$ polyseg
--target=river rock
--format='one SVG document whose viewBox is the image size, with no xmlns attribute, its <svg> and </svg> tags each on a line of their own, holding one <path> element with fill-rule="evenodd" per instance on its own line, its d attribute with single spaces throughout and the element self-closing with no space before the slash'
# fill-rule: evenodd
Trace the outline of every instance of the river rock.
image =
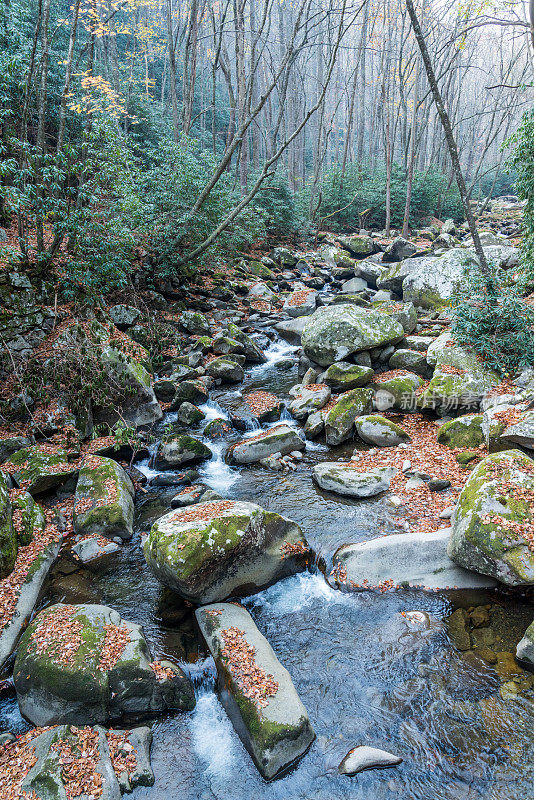
<svg viewBox="0 0 534 800">
<path fill-rule="evenodd" d="M 56 604 L 39 613 L 23 635 L 17 653 L 13 675 L 21 713 L 35 725 L 47 725 L 58 723 L 91 724 L 118 719 L 126 713 L 135 715 L 154 714 L 169 708 L 192 709 L 195 703 L 192 685 L 179 668 L 169 662 L 162 662 L 168 672 L 161 676 L 153 669 L 149 650 L 139 625 L 123 620 L 118 612 L 101 605 L 72 605 Z"/>
<path fill-rule="evenodd" d="M 305 419 L 310 414 L 321 409 L 327 404 L 330 399 L 331 393 L 330 387 L 325 384 L 311 384 L 300 387 L 295 398 L 290 404 L 288 409 L 292 416 L 299 420 Z"/>
<path fill-rule="evenodd" d="M 424 256 L 413 259 L 413 267 L 403 281 L 402 286 L 404 300 L 413 302 L 415 306 L 427 309 L 439 308 L 447 304 L 452 297 L 456 287 L 463 279 L 465 268 L 476 264 L 473 254 L 463 248 L 453 248 L 440 257 Z"/>
<path fill-rule="evenodd" d="M 402 763 L 403 759 L 388 752 L 377 748 L 366 746 L 358 746 L 349 751 L 339 765 L 339 773 L 351 776 L 365 770 L 396 766 Z"/>
<path fill-rule="evenodd" d="M 338 241 L 344 249 L 346 249 L 350 254 L 359 259 L 362 259 L 380 251 L 380 248 L 375 240 L 369 236 L 361 235 L 353 235 L 351 236 L 339 237 Z"/>
<path fill-rule="evenodd" d="M 402 288 L 405 278 L 415 269 L 416 263 L 416 259 L 406 259 L 399 263 L 395 263 L 384 269 L 380 274 L 377 280 L 377 285 L 379 289 L 392 291 L 397 295 L 402 296 Z"/>
<path fill-rule="evenodd" d="M 485 437 L 482 428 L 482 423 L 483 417 L 479 414 L 462 415 L 447 422 L 440 426 L 437 437 L 437 442 L 453 449 L 474 449 L 485 443 Z"/>
<path fill-rule="evenodd" d="M 302 344 L 305 354 L 315 362 L 325 367 L 342 360 L 348 355 L 401 340 L 404 334 L 401 324 L 388 315 L 377 311 L 360 308 L 352 304 L 338 304 L 319 308 L 307 321 L 302 336 Z"/>
<path fill-rule="evenodd" d="M 82 564 L 90 564 L 115 553 L 121 548 L 116 542 L 108 540 L 103 540 L 99 535 L 94 535 L 83 539 L 73 545 L 71 551 Z"/>
<path fill-rule="evenodd" d="M 221 355 L 236 354 L 244 354 L 244 347 L 241 342 L 228 336 L 220 335 L 212 339 L 211 348 L 214 353 Z"/>
<path fill-rule="evenodd" d="M 371 380 L 374 374 L 373 368 L 368 367 L 341 361 L 333 364 L 320 376 L 319 380 L 325 383 L 335 391 L 345 391 L 366 386 Z"/>
<path fill-rule="evenodd" d="M 200 441 L 187 434 L 170 434 L 163 437 L 159 446 L 155 459 L 155 469 L 174 469 L 186 464 L 199 463 L 212 457 L 212 451 Z"/>
<path fill-rule="evenodd" d="M 275 395 L 271 393 L 262 391 L 257 391 L 246 394 L 243 398 L 243 402 L 230 414 L 233 426 L 239 430 L 246 430 L 256 425 L 279 420 L 284 406 L 283 401 Z"/>
<path fill-rule="evenodd" d="M 239 382 L 243 380 L 244 374 L 243 368 L 230 357 L 219 357 L 209 362 L 209 363 L 206 367 L 206 374 L 216 379 L 231 383 L 235 382 Z"/>
<path fill-rule="evenodd" d="M 110 308 L 109 312 L 112 322 L 121 330 L 125 330 L 136 323 L 140 316 L 140 311 L 135 307 L 124 304 L 117 304 Z"/>
<path fill-rule="evenodd" d="M 527 411 L 516 415 L 516 419 L 509 425 L 504 424 L 504 428 L 500 434 L 500 443 L 505 447 L 517 445 L 529 450 L 534 450 L 534 411 Z"/>
<path fill-rule="evenodd" d="M 484 365 L 474 354 L 454 343 L 446 330 L 428 349 L 427 357 L 428 363 L 435 366 L 434 375 L 426 390 L 418 399 L 418 407 L 423 408 L 432 408 L 441 413 L 460 410 L 479 409 L 482 398 L 501 381 L 498 374 Z"/>
<path fill-rule="evenodd" d="M 197 335 L 205 335 L 209 336 L 211 331 L 208 319 L 202 314 L 196 311 L 184 311 L 180 318 L 180 324 L 183 329 L 189 333 Z"/>
<path fill-rule="evenodd" d="M 461 568 L 451 560 L 446 551 L 451 529 L 445 529 L 433 532 L 407 533 L 383 536 L 361 543 L 344 545 L 335 553 L 334 562 L 346 571 L 347 584 L 359 587 L 367 586 L 372 587 L 383 585 L 386 581 L 393 586 L 423 587 L 433 589 L 470 588 L 494 587 L 497 583 L 492 579 Z"/>
<path fill-rule="evenodd" d="M 360 416 L 368 413 L 372 410 L 373 394 L 372 389 L 362 388 L 357 388 L 341 394 L 334 405 L 324 415 L 325 424 L 326 442 L 329 446 L 334 446 L 353 437 L 355 430 L 355 420 Z"/>
<path fill-rule="evenodd" d="M 343 283 L 340 291 L 344 294 L 355 294 L 362 291 L 366 290 L 368 288 L 367 283 L 364 279 L 359 277 L 357 278 L 353 278 Z"/>
<path fill-rule="evenodd" d="M 196 405 L 204 404 L 208 399 L 209 395 L 205 385 L 201 380 L 190 379 L 182 381 L 179 385 L 170 406 L 170 411 L 176 411 L 182 403 L 187 402 Z"/>
<path fill-rule="evenodd" d="M 519 660 L 526 662 L 530 665 L 534 666 L 534 621 L 527 629 L 523 637 L 517 646 L 516 655 Z"/>
<path fill-rule="evenodd" d="M 11 455 L 7 468 L 17 484 L 33 495 L 37 495 L 57 487 L 76 475 L 78 471 L 77 467 L 69 462 L 69 454 L 64 450 L 52 448 L 46 445 L 34 445 L 24 448 Z"/>
<path fill-rule="evenodd" d="M 398 262 L 411 257 L 417 252 L 416 246 L 401 236 L 394 239 L 390 245 L 386 247 L 383 256 L 383 263 Z"/>
<path fill-rule="evenodd" d="M 378 411 L 384 411 L 391 409 L 407 412 L 415 410 L 417 403 L 417 390 L 422 384 L 422 378 L 414 373 L 403 370 L 395 370 L 394 374 L 384 373 L 374 376 L 372 387 L 375 393 L 374 402 Z"/>
<path fill-rule="evenodd" d="M 249 613 L 243 608 L 234 604 L 216 604 L 196 610 L 196 616 L 200 629 L 216 662 L 221 700 L 240 737 L 261 774 L 267 780 L 274 778 L 304 755 L 315 737 L 308 715 L 298 695 L 288 672 L 280 663 L 268 642 L 259 631 Z"/>
<path fill-rule="evenodd" d="M 117 537 L 124 539 L 130 539 L 133 533 L 134 505 L 135 490 L 132 481 L 121 466 L 111 459 L 97 456 L 87 456 L 80 469 L 76 489 L 73 517 L 74 530 L 77 535 L 99 535 L 110 538 Z"/>
<path fill-rule="evenodd" d="M 499 582 L 514 586 L 529 586 L 534 584 L 534 552 L 528 547 L 532 540 L 532 504 L 529 499 L 534 488 L 534 470 L 532 460 L 518 450 L 510 450 L 488 456 L 475 467 L 460 495 L 452 521 L 453 529 L 449 546 L 449 555 L 457 563 L 464 567 L 496 578 Z"/>
<path fill-rule="evenodd" d="M 355 423 L 356 434 L 366 443 L 380 447 L 394 447 L 402 443 L 406 443 L 410 441 L 410 437 L 403 428 L 390 420 L 378 414 L 372 414 L 359 417 Z"/>
<path fill-rule="evenodd" d="M 394 468 L 380 467 L 368 472 L 358 471 L 358 466 L 356 462 L 324 462 L 316 464 L 313 468 L 312 476 L 315 481 L 323 490 L 360 499 L 376 495 L 388 489 L 392 479 L 398 471 Z"/>
<path fill-rule="evenodd" d="M 242 345 L 246 360 L 250 362 L 259 363 L 263 363 L 267 361 L 265 354 L 261 348 L 253 338 L 241 330 L 238 326 L 233 323 L 230 323 L 227 328 L 228 334 L 236 340 Z"/>
<path fill-rule="evenodd" d="M 413 303 L 409 302 L 404 303 L 400 302 L 378 302 L 378 292 L 373 298 L 373 302 L 377 302 L 377 310 L 381 313 L 388 316 L 393 320 L 401 325 L 405 335 L 411 334 L 415 329 L 417 325 L 417 314 L 416 309 Z"/>
<path fill-rule="evenodd" d="M 237 464 L 248 464 L 256 462 L 276 453 L 284 455 L 296 450 L 305 450 L 305 443 L 299 436 L 296 431 L 285 424 L 280 424 L 251 437 L 246 438 L 230 446 L 226 454 L 229 462 Z"/>
<path fill-rule="evenodd" d="M 305 546 L 304 534 L 296 523 L 273 512 L 267 511 L 255 504 L 242 501 L 222 500 L 198 503 L 193 507 L 170 512 L 154 523 L 143 547 L 147 563 L 161 582 L 192 602 L 203 604 L 221 600 L 233 595 L 247 595 L 263 589 L 280 579 L 301 570 L 304 565 L 299 551 Z M 293 555 L 290 548 L 297 545 L 297 554 Z"/>
<path fill-rule="evenodd" d="M 389 367 L 392 369 L 404 369 L 420 375 L 424 378 L 428 378 L 432 374 L 432 370 L 428 365 L 425 354 L 417 351 L 403 348 L 398 348 L 391 356 L 389 360 Z"/>
<path fill-rule="evenodd" d="M 303 331 L 310 317 L 300 317 L 296 319 L 286 320 L 279 322 L 274 325 L 275 329 L 282 338 L 294 345 L 300 345 Z"/>
<path fill-rule="evenodd" d="M 314 312 L 317 304 L 317 294 L 315 290 L 309 289 L 303 287 L 292 292 L 285 301 L 282 310 L 286 312 L 289 316 L 294 318 L 298 317 L 307 316 Z"/>
<path fill-rule="evenodd" d="M 21 492 L 19 491 L 12 494 L 11 501 L 13 517 L 15 523 L 18 546 L 27 546 L 32 541 L 35 534 L 43 532 L 46 525 L 46 518 L 43 509 L 28 492 Z"/>
</svg>

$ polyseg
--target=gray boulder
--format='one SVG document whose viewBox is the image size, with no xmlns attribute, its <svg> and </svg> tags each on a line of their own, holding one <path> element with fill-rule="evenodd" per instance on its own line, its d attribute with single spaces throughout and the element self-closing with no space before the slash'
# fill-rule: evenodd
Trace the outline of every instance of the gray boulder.
<svg viewBox="0 0 534 800">
<path fill-rule="evenodd" d="M 394 239 L 392 243 L 388 246 L 386 248 L 383 255 L 383 262 L 385 263 L 402 261 L 416 254 L 417 250 L 415 245 L 404 238 L 400 236 Z"/>
<path fill-rule="evenodd" d="M 518 659 L 525 662 L 534 667 L 534 621 L 527 629 L 523 637 L 517 646 L 516 653 L 517 660 Z"/>
<path fill-rule="evenodd" d="M 0 579 L 7 577 L 13 569 L 16 561 L 18 545 L 17 542 L 17 533 L 13 524 L 12 509 L 8 486 L 4 474 L 0 472 Z"/>
<path fill-rule="evenodd" d="M 200 335 L 210 335 L 210 324 L 207 318 L 199 312 L 193 311 L 184 311 L 180 318 L 180 324 L 184 330 L 191 334 Z"/>
<path fill-rule="evenodd" d="M 230 383 L 243 381 L 244 375 L 243 368 L 230 357 L 222 357 L 222 356 L 209 362 L 206 368 L 206 374 L 216 379 L 220 379 L 221 381 Z"/>
<path fill-rule="evenodd" d="M 339 773 L 351 776 L 368 769 L 377 769 L 396 766 L 402 763 L 403 759 L 388 752 L 377 748 L 362 745 L 354 748 L 348 752 L 339 765 Z"/>
<path fill-rule="evenodd" d="M 345 391 L 366 386 L 373 379 L 374 372 L 372 368 L 364 366 L 341 361 L 333 364 L 320 376 L 319 380 L 325 383 L 335 391 Z"/>
<path fill-rule="evenodd" d="M 344 393 L 339 396 L 336 402 L 324 416 L 325 423 L 326 443 L 331 446 L 336 445 L 353 437 L 355 430 L 355 420 L 362 415 L 367 414 L 372 410 L 373 390 L 365 388 L 357 388 Z"/>
<path fill-rule="evenodd" d="M 310 384 L 312 385 L 300 387 L 295 398 L 290 404 L 288 409 L 292 416 L 299 420 L 304 419 L 310 414 L 321 409 L 327 404 L 330 399 L 331 393 L 330 387 L 325 384 Z"/>
<path fill-rule="evenodd" d="M 274 328 L 282 338 L 291 343 L 291 344 L 300 345 L 302 334 L 307 323 L 311 317 L 299 317 L 299 318 L 288 320 L 284 320 L 275 324 Z"/>
<path fill-rule="evenodd" d="M 312 476 L 315 482 L 324 490 L 359 499 L 370 497 L 385 491 L 389 488 L 392 479 L 398 471 L 394 468 L 380 467 L 368 472 L 358 471 L 358 462 L 325 462 L 314 465 Z"/>
<path fill-rule="evenodd" d="M 404 333 L 401 324 L 388 315 L 377 311 L 360 308 L 352 304 L 337 304 L 319 308 L 308 320 L 302 333 L 302 345 L 305 353 L 308 357 L 322 366 L 328 366 L 344 359 L 348 355 L 402 340 Z"/>
<path fill-rule="evenodd" d="M 372 445 L 380 447 L 394 447 L 402 443 L 406 443 L 410 441 L 410 437 L 401 427 L 390 420 L 380 415 L 374 414 L 359 417 L 355 423 L 356 434 L 365 442 Z"/>
<path fill-rule="evenodd" d="M 338 238 L 338 241 L 344 249 L 345 249 L 352 255 L 357 258 L 362 259 L 380 251 L 380 248 L 374 239 L 369 236 L 363 235 L 352 235 Z"/>
<path fill-rule="evenodd" d="M 170 434 L 163 437 L 160 443 L 155 459 L 155 465 L 156 469 L 172 469 L 180 467 L 185 464 L 194 464 L 208 459 L 212 457 L 212 451 L 200 441 L 187 434 Z"/>
<path fill-rule="evenodd" d="M 273 512 L 267 511 L 255 504 L 241 501 L 220 500 L 211 502 L 204 502 L 168 513 L 154 523 L 143 546 L 145 557 L 149 566 L 161 582 L 191 602 L 202 604 L 224 599 L 230 596 L 250 594 L 265 588 L 280 579 L 301 570 L 304 564 L 299 552 L 306 547 L 303 533 L 296 523 Z M 294 556 L 291 549 L 296 546 L 297 550 Z"/>
<path fill-rule="evenodd" d="M 135 490 L 131 480 L 122 467 L 111 459 L 98 456 L 89 456 L 84 461 L 80 469 L 76 489 L 73 517 L 74 530 L 76 534 L 91 535 L 101 535 L 108 538 L 119 537 L 129 540 L 133 533 L 134 505 Z"/>
<path fill-rule="evenodd" d="M 310 315 L 315 311 L 317 303 L 317 291 L 303 287 L 292 292 L 284 302 L 283 309 L 290 317 L 296 318 Z"/>
<path fill-rule="evenodd" d="M 415 265 L 404 279 L 402 286 L 404 300 L 413 302 L 415 306 L 427 309 L 432 309 L 444 306 L 451 298 L 457 285 L 462 281 L 465 268 L 476 263 L 472 254 L 464 248 L 453 248 L 441 256 L 424 256 L 413 260 Z"/>
<path fill-rule="evenodd" d="M 221 700 L 240 737 L 263 777 L 269 781 L 294 763 L 306 752 L 315 737 L 306 711 L 298 695 L 288 672 L 280 663 L 270 645 L 259 631 L 246 609 L 233 604 L 217 604 L 197 610 L 196 615 L 200 629 L 216 662 Z"/>
<path fill-rule="evenodd" d="M 342 293 L 349 293 L 347 294 L 357 293 L 366 290 L 368 287 L 366 281 L 359 277 L 355 277 L 343 283 L 341 290 Z"/>
<path fill-rule="evenodd" d="M 135 307 L 123 304 L 117 304 L 111 308 L 109 312 L 112 322 L 121 330 L 125 330 L 136 323 L 140 316 L 140 311 Z"/>
<path fill-rule="evenodd" d="M 241 464 L 247 464 L 254 463 L 277 453 L 284 455 L 296 450 L 305 450 L 305 443 L 299 436 L 296 431 L 285 424 L 280 424 L 252 437 L 246 438 L 229 447 L 227 457 L 230 463 Z"/>
</svg>

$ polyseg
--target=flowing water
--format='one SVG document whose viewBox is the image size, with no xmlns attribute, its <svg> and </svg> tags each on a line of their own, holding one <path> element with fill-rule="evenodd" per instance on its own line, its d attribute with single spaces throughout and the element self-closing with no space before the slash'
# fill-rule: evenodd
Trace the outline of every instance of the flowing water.
<svg viewBox="0 0 534 800">
<path fill-rule="evenodd" d="M 344 798 L 359 800 L 532 800 L 534 796 L 534 763 L 531 702 L 524 697 L 504 701 L 498 691 L 504 679 L 493 667 L 459 652 L 451 642 L 442 622 L 456 607 L 490 603 L 498 623 L 501 649 L 511 651 L 532 619 L 532 605 L 494 593 L 427 593 L 414 591 L 343 593 L 327 583 L 333 554 L 339 545 L 398 531 L 387 496 L 359 503 L 317 491 L 310 478 L 310 464 L 346 456 L 354 446 L 331 449 L 310 442 L 294 473 L 272 473 L 260 467 L 231 468 L 223 460 L 227 442 L 209 443 L 214 457 L 199 469 L 201 481 L 226 497 L 247 499 L 288 516 L 300 524 L 317 557 L 311 571 L 289 578 L 243 601 L 291 675 L 318 737 L 308 753 L 287 775 L 270 783 L 263 781 L 234 731 L 214 691 L 214 666 L 196 632 L 191 608 L 159 584 L 147 568 L 140 547 L 140 535 L 168 509 L 176 488 L 158 489 L 150 486 L 139 500 L 135 538 L 97 568 L 69 574 L 57 570 L 42 605 L 57 601 L 102 603 L 117 609 L 125 618 L 142 624 L 154 656 L 179 661 L 195 682 L 198 702 L 193 714 L 175 714 L 153 721 L 152 763 L 156 786 L 134 790 L 132 800 L 333 800 Z M 203 409 L 206 416 L 197 434 L 209 419 L 228 416 L 227 411 L 247 390 L 262 389 L 284 396 L 297 381 L 296 367 L 280 369 L 296 348 L 278 341 L 269 347 L 267 363 L 250 368 L 240 391 L 217 391 Z M 359 744 L 370 744 L 401 755 L 405 762 L 395 770 L 366 772 L 353 779 L 338 774 L 337 765 L 348 750 Z M 25 730 L 14 700 L 6 700 L 0 709 L 0 729 Z M 432 618 L 429 630 L 408 629 L 400 612 L 424 611 Z M 151 479 L 157 475 L 147 461 L 136 465 Z"/>
</svg>

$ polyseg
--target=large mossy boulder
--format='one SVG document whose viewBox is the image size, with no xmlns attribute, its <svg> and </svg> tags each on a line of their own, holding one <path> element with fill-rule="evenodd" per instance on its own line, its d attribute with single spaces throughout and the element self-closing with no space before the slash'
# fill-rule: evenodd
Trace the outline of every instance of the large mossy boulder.
<svg viewBox="0 0 534 800">
<path fill-rule="evenodd" d="M 534 621 L 527 629 L 521 640 L 517 646 L 516 655 L 519 660 L 527 663 L 532 666 L 534 666 Z"/>
<path fill-rule="evenodd" d="M 302 333 L 302 345 L 305 353 L 312 361 L 326 367 L 344 359 L 351 354 L 383 346 L 387 344 L 399 341 L 403 338 L 404 332 L 402 325 L 390 315 L 376 311 L 364 309 L 352 304 L 336 304 L 319 308 L 308 320 Z"/>
<path fill-rule="evenodd" d="M 355 460 L 347 462 L 323 462 L 315 465 L 312 472 L 312 477 L 319 487 L 326 491 L 358 499 L 370 497 L 386 491 L 397 471 L 396 468 L 382 467 L 366 472 L 358 469 L 358 464 Z"/>
<path fill-rule="evenodd" d="M 396 370 L 376 375 L 372 383 L 372 387 L 375 392 L 375 405 L 380 412 L 390 409 L 407 412 L 413 411 L 417 405 L 417 392 L 423 382 L 420 376 L 405 370 Z"/>
<path fill-rule="evenodd" d="M 514 586 L 529 586 L 534 584 L 534 464 L 529 457 L 517 450 L 510 450 L 488 456 L 476 466 L 460 494 L 453 518 L 453 531 L 450 539 L 448 551 L 451 558 L 463 567 L 495 578 L 502 583 Z"/>
<path fill-rule="evenodd" d="M 32 541 L 35 534 L 40 533 L 44 530 L 46 523 L 46 518 L 43 509 L 34 499 L 29 493 L 22 490 L 18 490 L 11 493 L 11 497 L 13 520 L 19 546 L 27 546 Z"/>
<path fill-rule="evenodd" d="M 369 367 L 364 366 L 342 361 L 333 364 L 321 375 L 320 380 L 329 386 L 335 391 L 345 391 L 366 386 L 371 380 L 375 372 Z"/>
<path fill-rule="evenodd" d="M 356 434 L 366 443 L 374 446 L 383 447 L 395 447 L 402 443 L 406 443 L 410 441 L 410 437 L 406 431 L 400 426 L 383 416 L 378 414 L 369 414 L 358 418 L 355 423 Z"/>
<path fill-rule="evenodd" d="M 156 469 L 175 469 L 187 464 L 193 464 L 202 462 L 212 457 L 212 451 L 201 441 L 187 434 L 168 434 L 162 438 L 157 452 L 155 458 L 155 465 Z"/>
<path fill-rule="evenodd" d="M 152 662 L 148 646 L 139 625 L 123 620 L 118 612 L 101 605 L 72 605 L 56 604 L 41 612 L 23 634 L 17 653 L 13 676 L 21 713 L 34 724 L 42 726 L 57 723 L 91 724 L 120 719 L 125 714 L 139 716 L 160 713 L 167 709 L 192 709 L 195 703 L 192 685 L 179 668 L 169 662 L 161 662 L 162 671 Z"/>
<path fill-rule="evenodd" d="M 229 447 L 226 457 L 230 464 L 252 464 L 277 453 L 283 455 L 295 451 L 304 450 L 306 445 L 295 430 L 287 425 L 282 423 L 253 436 L 245 438 Z"/>
<path fill-rule="evenodd" d="M 97 456 L 89 456 L 84 461 L 80 469 L 76 490 L 73 516 L 74 532 L 81 535 L 99 535 L 110 538 L 117 537 L 124 539 L 130 539 L 133 533 L 134 505 L 135 490 L 131 479 L 120 465 L 111 459 Z"/>
<path fill-rule="evenodd" d="M 208 399 L 209 393 L 203 381 L 196 379 L 188 379 L 181 382 L 178 386 L 170 406 L 170 411 L 176 411 L 183 402 L 188 402 L 194 405 L 204 404 Z"/>
<path fill-rule="evenodd" d="M 287 313 L 290 317 L 294 318 L 311 315 L 315 310 L 317 305 L 317 293 L 314 289 L 310 289 L 303 286 L 290 294 L 285 301 L 282 310 Z"/>
<path fill-rule="evenodd" d="M 215 604 L 197 610 L 196 615 L 200 629 L 216 663 L 221 700 L 240 737 L 263 777 L 269 781 L 297 761 L 307 750 L 315 737 L 307 712 L 299 697 L 288 672 L 280 663 L 268 642 L 260 632 L 248 612 L 237 604 Z"/>
<path fill-rule="evenodd" d="M 36 495 L 58 487 L 77 474 L 78 470 L 77 465 L 69 461 L 69 455 L 66 451 L 47 445 L 34 445 L 18 451 L 11 455 L 6 467 L 19 487 L 26 489 L 31 495 Z"/>
<path fill-rule="evenodd" d="M 373 254 L 380 252 L 380 248 L 376 241 L 369 236 L 363 235 L 353 235 L 351 236 L 339 237 L 337 241 L 340 243 L 343 248 L 356 258 L 363 259 Z"/>
<path fill-rule="evenodd" d="M 440 413 L 462 410 L 477 410 L 481 401 L 488 392 L 501 381 L 497 373 L 485 366 L 475 354 L 460 346 L 452 339 L 447 330 L 428 348 L 427 359 L 430 365 L 435 365 L 434 374 L 428 386 L 418 399 L 418 407 L 425 409 L 432 409 Z"/>
<path fill-rule="evenodd" d="M 251 594 L 303 568 L 301 553 L 305 548 L 304 536 L 298 524 L 251 502 L 220 500 L 200 503 L 192 507 L 169 512 L 154 523 L 143 547 L 147 563 L 160 581 L 188 600 L 200 604 L 221 600 L 233 595 Z"/>
<path fill-rule="evenodd" d="M 221 380 L 222 382 L 233 383 L 242 381 L 244 377 L 244 372 L 242 366 L 238 363 L 230 356 L 221 356 L 209 362 L 206 368 L 206 374 L 215 379 Z"/>
<path fill-rule="evenodd" d="M 296 419 L 300 420 L 304 419 L 310 414 L 323 408 L 328 402 L 331 396 L 331 388 L 325 384 L 312 384 L 298 388 L 298 392 L 293 400 L 289 405 L 288 410 Z"/>
<path fill-rule="evenodd" d="M 355 430 L 355 422 L 358 417 L 370 413 L 373 402 L 373 390 L 365 388 L 351 390 L 340 395 L 335 403 L 327 412 L 324 419 L 325 423 L 326 443 L 332 446 L 337 445 L 353 437 Z"/>
<path fill-rule="evenodd" d="M 439 429 L 437 437 L 437 442 L 453 449 L 459 449 L 461 448 L 474 449 L 485 443 L 485 437 L 482 428 L 482 424 L 483 418 L 481 414 L 470 414 L 458 417 L 443 424 Z"/>
<path fill-rule="evenodd" d="M 463 248 L 453 248 L 440 257 L 425 256 L 410 260 L 410 268 L 402 283 L 403 297 L 405 301 L 413 302 L 415 306 L 431 310 L 448 305 L 456 288 L 463 279 L 465 268 L 477 265 L 473 254 Z"/>
<path fill-rule="evenodd" d="M 5 476 L 0 471 L 0 579 L 4 578 L 11 573 L 14 567 L 17 554 L 17 535 L 13 523 L 11 502 Z"/>
</svg>

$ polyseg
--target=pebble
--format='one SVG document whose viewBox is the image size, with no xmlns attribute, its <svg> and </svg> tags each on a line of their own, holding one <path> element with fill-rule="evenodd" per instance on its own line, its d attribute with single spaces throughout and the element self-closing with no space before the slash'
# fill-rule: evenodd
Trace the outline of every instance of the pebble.
<svg viewBox="0 0 534 800">
<path fill-rule="evenodd" d="M 454 506 L 450 506 L 442 511 L 439 515 L 439 519 L 450 519 L 452 516 L 454 512 L 455 508 Z"/>
<path fill-rule="evenodd" d="M 403 473 L 407 472 L 410 470 L 411 466 L 411 462 L 410 460 L 406 460 L 403 462 L 402 471 Z"/>
</svg>

